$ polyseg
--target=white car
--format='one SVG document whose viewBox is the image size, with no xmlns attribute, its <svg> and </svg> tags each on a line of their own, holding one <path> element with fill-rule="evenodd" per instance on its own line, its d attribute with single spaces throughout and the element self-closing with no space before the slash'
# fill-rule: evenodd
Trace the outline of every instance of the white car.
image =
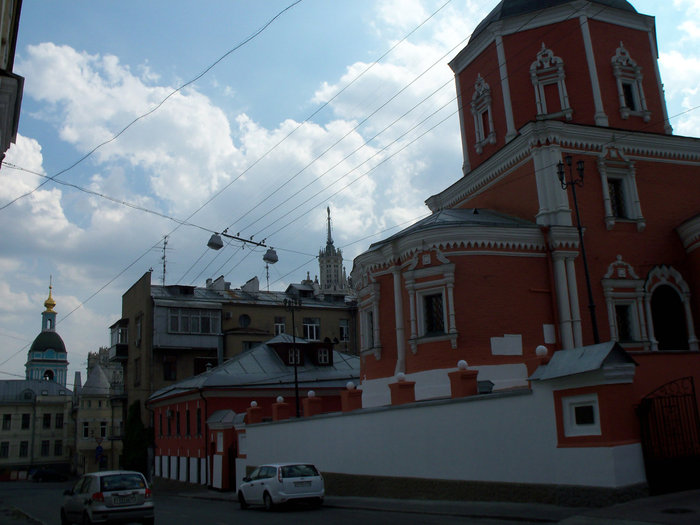
<svg viewBox="0 0 700 525">
<path fill-rule="evenodd" d="M 249 476 L 244 478 L 238 490 L 238 499 L 242 510 L 253 504 L 263 505 L 268 511 L 276 505 L 289 502 L 311 502 L 318 506 L 322 505 L 325 494 L 324 483 L 322 476 L 314 465 L 306 463 L 281 463 L 258 466 Z"/>
<path fill-rule="evenodd" d="M 102 471 L 84 475 L 75 484 L 73 488 L 64 492 L 64 500 L 61 510 L 61 525 L 67 525 L 73 523 L 87 524 L 110 523 L 122 523 L 139 522 L 145 525 L 154 525 L 154 509 L 152 493 L 145 478 L 141 473 L 133 471 Z"/>
</svg>

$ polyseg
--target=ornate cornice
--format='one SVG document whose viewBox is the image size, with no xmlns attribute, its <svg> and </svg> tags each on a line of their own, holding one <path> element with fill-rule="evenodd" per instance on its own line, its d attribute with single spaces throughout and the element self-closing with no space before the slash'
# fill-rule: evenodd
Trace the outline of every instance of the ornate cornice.
<svg viewBox="0 0 700 525">
<path fill-rule="evenodd" d="M 601 155 L 612 146 L 632 160 L 643 160 L 661 162 L 681 162 L 700 165 L 700 139 L 696 138 L 638 132 L 568 123 L 556 120 L 545 120 L 526 124 L 520 129 L 519 135 L 485 162 L 443 191 L 428 198 L 425 203 L 433 212 L 443 209 L 462 206 L 473 196 L 496 181 L 506 176 L 516 168 L 530 160 L 533 149 L 554 145 L 564 149 L 582 150 Z"/>
<path fill-rule="evenodd" d="M 451 227 L 437 228 L 433 231 L 421 231 L 409 233 L 405 236 L 397 238 L 392 242 L 361 254 L 355 259 L 353 271 L 353 280 L 366 272 L 372 272 L 400 263 L 411 262 L 418 253 L 433 250 L 444 252 L 441 256 L 450 256 L 450 252 L 456 250 L 506 251 L 523 254 L 541 253 L 546 250 L 545 239 L 539 227 L 534 225 L 530 227 Z"/>
</svg>

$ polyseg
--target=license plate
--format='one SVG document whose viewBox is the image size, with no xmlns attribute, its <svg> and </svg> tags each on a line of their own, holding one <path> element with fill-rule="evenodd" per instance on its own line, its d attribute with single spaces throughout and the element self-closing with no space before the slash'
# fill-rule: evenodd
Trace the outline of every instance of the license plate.
<svg viewBox="0 0 700 525">
<path fill-rule="evenodd" d="M 114 495 L 113 500 L 115 504 L 129 504 L 134 502 L 135 500 L 134 496 L 130 495 L 131 496 L 115 496 Z"/>
<path fill-rule="evenodd" d="M 298 487 L 311 486 L 311 482 L 310 480 L 308 481 L 295 481 L 293 486 Z"/>
</svg>

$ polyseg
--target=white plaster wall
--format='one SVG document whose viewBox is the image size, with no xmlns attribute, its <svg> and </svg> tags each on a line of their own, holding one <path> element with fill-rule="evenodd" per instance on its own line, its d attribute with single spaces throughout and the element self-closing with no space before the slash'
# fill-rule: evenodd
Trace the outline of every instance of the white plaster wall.
<svg viewBox="0 0 700 525">
<path fill-rule="evenodd" d="M 222 477 L 223 467 L 222 469 L 223 461 L 223 455 L 214 455 L 213 458 L 212 483 L 212 487 L 222 489 Z"/>
<path fill-rule="evenodd" d="M 336 473 L 500 482 L 582 485 L 613 488 L 646 481 L 639 445 L 617 447 L 558 448 L 551 388 L 537 384 L 533 389 L 452 400 L 430 401 L 396 407 L 388 407 L 296 420 L 247 426 L 247 458 L 237 465 L 237 473 L 244 473 L 245 466 L 277 461 L 313 461 L 323 471 Z M 279 437 L 285 435 L 285 447 L 279 447 Z"/>
<path fill-rule="evenodd" d="M 199 477 L 199 473 L 198 466 L 199 458 L 189 458 L 189 483 L 200 483 Z"/>
<path fill-rule="evenodd" d="M 171 456 L 170 459 L 170 472 L 169 479 L 177 479 L 178 477 L 178 457 L 176 456 Z"/>
<path fill-rule="evenodd" d="M 180 457 L 179 460 L 179 481 L 187 481 L 188 471 L 188 458 L 186 457 Z"/>
</svg>

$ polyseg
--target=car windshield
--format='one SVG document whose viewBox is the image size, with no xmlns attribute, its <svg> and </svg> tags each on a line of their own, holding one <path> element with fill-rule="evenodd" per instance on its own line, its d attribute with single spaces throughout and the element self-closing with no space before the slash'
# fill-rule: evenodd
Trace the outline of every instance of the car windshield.
<svg viewBox="0 0 700 525">
<path fill-rule="evenodd" d="M 285 478 L 299 477 L 318 476 L 318 472 L 313 465 L 307 465 L 301 464 L 299 465 L 294 465 L 286 466 L 282 467 L 282 477 Z"/>
<path fill-rule="evenodd" d="M 104 492 L 126 490 L 142 489 L 145 488 L 145 481 L 139 474 L 116 474 L 101 477 L 101 491 Z"/>
</svg>

